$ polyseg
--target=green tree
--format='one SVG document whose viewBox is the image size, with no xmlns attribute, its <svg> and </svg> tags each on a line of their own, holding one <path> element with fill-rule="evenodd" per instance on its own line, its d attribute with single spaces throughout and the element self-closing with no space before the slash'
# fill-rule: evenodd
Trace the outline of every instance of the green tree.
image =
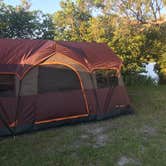
<svg viewBox="0 0 166 166">
<path fill-rule="evenodd" d="M 147 58 L 145 53 L 144 55 L 144 45 L 146 37 L 141 31 L 140 31 L 138 26 L 128 25 L 129 24 L 124 24 L 114 31 L 114 36 L 112 40 L 108 43 L 111 48 L 122 58 L 124 65 L 123 69 L 123 73 L 126 75 L 136 73 L 140 73 L 144 71 L 144 70 L 145 65 L 143 64 L 147 62 Z"/>
<path fill-rule="evenodd" d="M 156 65 L 155 67 L 160 79 L 160 83 L 166 83 L 166 44 L 165 46 L 166 40 L 166 23 L 163 23 L 163 24 L 153 27 L 155 26 L 150 27 L 148 31 L 146 32 L 147 36 L 147 39 L 146 44 L 148 49 L 147 50 L 149 53 L 153 58 L 156 63 Z"/>
<path fill-rule="evenodd" d="M 163 53 L 163 54 L 159 56 L 159 60 L 157 62 L 156 69 L 158 73 L 160 80 L 159 78 L 159 83 L 162 84 L 166 84 L 166 53 Z"/>
<path fill-rule="evenodd" d="M 88 10 L 82 6 L 77 3 L 76 3 L 71 0 L 66 0 L 68 1 L 61 1 L 61 6 L 62 10 L 59 11 L 54 14 L 54 18 L 55 32 L 55 39 L 58 40 L 63 40 L 80 41 L 85 40 L 85 36 L 87 32 L 87 28 L 89 25 L 89 21 L 91 17 L 91 16 Z"/>
<path fill-rule="evenodd" d="M 22 2 L 24 2 L 23 5 L 15 7 L 8 5 L 2 2 L 0 2 L 0 37 L 3 38 L 35 38 L 49 39 L 53 39 L 54 35 L 53 31 L 49 31 L 50 28 L 53 29 L 53 24 L 50 15 L 46 15 L 44 14 L 40 11 L 29 11 L 30 4 L 25 1 Z"/>
</svg>

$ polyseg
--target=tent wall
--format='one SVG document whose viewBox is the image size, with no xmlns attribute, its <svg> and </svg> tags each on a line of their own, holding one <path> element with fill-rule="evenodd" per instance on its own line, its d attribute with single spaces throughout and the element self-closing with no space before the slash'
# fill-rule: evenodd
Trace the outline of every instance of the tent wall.
<svg viewBox="0 0 166 166">
<path fill-rule="evenodd" d="M 19 77 L 15 77 L 16 87 L 16 95 L 18 95 L 19 91 L 19 86 L 21 86 L 20 96 L 26 96 L 33 95 L 37 95 L 38 89 L 38 66 L 37 66 L 33 68 L 32 68 L 25 76 L 21 81 L 17 78 Z"/>
</svg>

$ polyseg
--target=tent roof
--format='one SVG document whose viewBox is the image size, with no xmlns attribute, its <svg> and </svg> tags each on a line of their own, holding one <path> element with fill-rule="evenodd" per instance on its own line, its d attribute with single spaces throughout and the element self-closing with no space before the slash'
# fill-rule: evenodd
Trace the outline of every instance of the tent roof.
<svg viewBox="0 0 166 166">
<path fill-rule="evenodd" d="M 106 44 L 100 44 L 93 42 L 94 43 L 80 42 L 66 42 L 56 41 L 58 42 L 47 40 L 40 40 L 20 39 L 0 39 L 0 73 L 7 73 L 16 74 L 19 78 L 23 78 L 23 77 L 27 71 L 29 71 L 32 67 L 41 63 L 56 53 L 60 53 L 65 55 L 73 59 L 84 66 L 89 71 L 91 71 L 95 69 L 106 68 L 113 68 L 119 70 L 121 66 L 122 62 L 120 58 L 118 58 Z"/>
</svg>

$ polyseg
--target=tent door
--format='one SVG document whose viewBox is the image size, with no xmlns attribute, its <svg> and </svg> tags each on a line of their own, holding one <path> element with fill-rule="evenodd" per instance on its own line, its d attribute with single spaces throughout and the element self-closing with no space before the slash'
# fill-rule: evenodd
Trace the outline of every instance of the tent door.
<svg viewBox="0 0 166 166">
<path fill-rule="evenodd" d="M 86 100 L 84 95 L 82 89 L 79 77 L 78 76 L 74 71 L 67 67 L 63 65 L 54 65 L 50 64 L 48 65 L 44 65 L 39 67 L 38 89 L 39 95 L 37 105 L 36 123 L 42 122 L 57 121 L 65 119 L 72 119 L 72 118 L 88 116 L 88 113 L 86 105 Z"/>
</svg>

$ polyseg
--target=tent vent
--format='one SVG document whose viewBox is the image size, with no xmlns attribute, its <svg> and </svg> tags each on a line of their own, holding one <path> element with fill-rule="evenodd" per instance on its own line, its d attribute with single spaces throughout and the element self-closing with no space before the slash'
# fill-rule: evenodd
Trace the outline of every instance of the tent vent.
<svg viewBox="0 0 166 166">
<path fill-rule="evenodd" d="M 7 97 L 14 96 L 15 92 L 15 79 L 14 75 L 10 74 L 1 74 L 0 77 L 0 97 Z"/>
</svg>

